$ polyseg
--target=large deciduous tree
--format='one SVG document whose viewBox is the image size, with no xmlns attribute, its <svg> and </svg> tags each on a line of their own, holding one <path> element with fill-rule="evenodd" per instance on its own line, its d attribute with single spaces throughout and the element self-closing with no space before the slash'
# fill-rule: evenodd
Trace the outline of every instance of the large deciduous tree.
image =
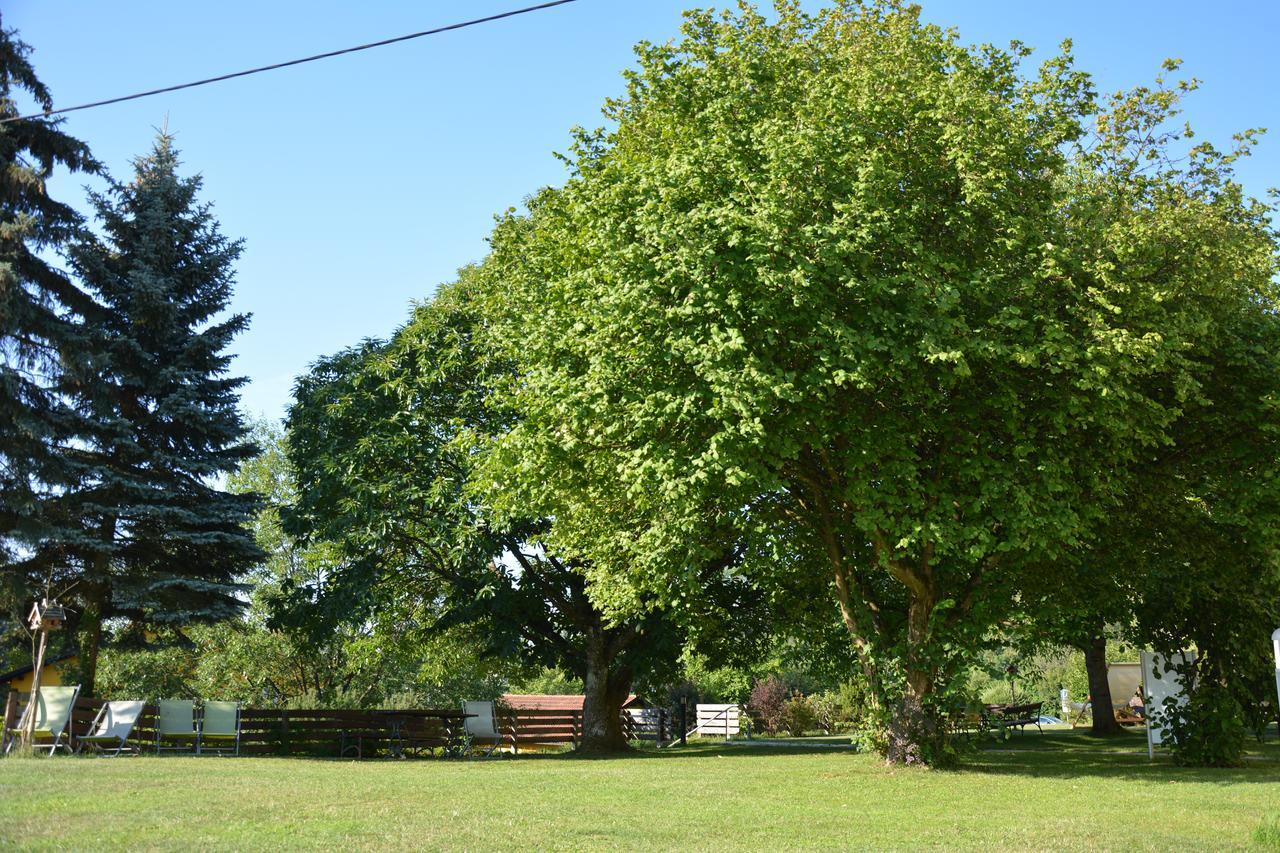
<svg viewBox="0 0 1280 853">
<path fill-rule="evenodd" d="M 388 344 L 372 343 L 321 361 L 298 383 L 288 421 L 290 460 L 298 475 L 298 503 L 287 513 L 287 528 L 300 536 L 336 544 L 344 564 L 320 582 L 294 588 L 304 606 L 292 612 L 323 627 L 364 618 L 397 602 L 417 602 L 441 614 L 437 628 L 469 624 L 482 633 L 491 652 L 532 664 L 555 666 L 581 679 L 585 689 L 582 752 L 607 752 L 627 747 L 619 711 L 636 681 L 679 656 L 681 638 L 664 615 L 652 612 L 614 623 L 588 597 L 583 569 L 542 546 L 548 520 L 528 515 L 496 519 L 475 490 L 475 472 L 493 438 L 510 428 L 511 418 L 503 402 L 490 396 L 493 377 L 505 368 L 491 359 L 480 341 L 474 270 L 464 270 L 459 283 L 441 289 Z"/>
<path fill-rule="evenodd" d="M 1160 130 L 1177 107 L 1178 88 L 1139 89 L 1099 105 L 1087 75 L 1074 69 L 1068 48 L 1029 74 L 1021 66 L 1029 50 L 966 46 L 904 4 L 840 2 L 813 17 L 786 1 L 773 22 L 745 7 L 738 15 L 690 14 L 678 44 L 642 46 L 625 95 L 606 107 L 613 130 L 578 134 L 564 188 L 544 191 L 499 224 L 483 274 L 492 278 L 497 334 L 518 368 L 506 391 L 519 418 L 492 459 L 515 493 L 556 522 L 550 545 L 590 562 L 600 602 L 624 613 L 639 595 L 670 601 L 698 582 L 683 569 L 721 550 L 723 530 L 771 545 L 773 559 L 826 576 L 881 711 L 888 760 L 912 764 L 946 758 L 945 699 L 969 649 L 1018 606 L 1018 595 L 1055 554 L 1088 540 L 1125 493 L 1130 470 L 1176 438 L 1173 426 L 1196 407 L 1220 316 L 1249 302 L 1272 306 L 1276 248 L 1264 205 L 1248 201 L 1230 179 L 1230 157 L 1203 146 L 1179 164 L 1171 155 L 1179 139 Z"/>
</svg>

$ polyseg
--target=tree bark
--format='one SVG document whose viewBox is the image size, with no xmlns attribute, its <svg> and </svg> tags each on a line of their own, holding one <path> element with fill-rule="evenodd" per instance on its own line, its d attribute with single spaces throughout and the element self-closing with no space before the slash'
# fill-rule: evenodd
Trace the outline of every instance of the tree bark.
<svg viewBox="0 0 1280 853">
<path fill-rule="evenodd" d="M 633 676 L 629 666 L 614 666 L 619 650 L 612 648 L 607 633 L 597 628 L 587 632 L 582 735 L 576 751 L 581 754 L 614 754 L 631 751 L 621 721 L 622 707 L 630 692 Z"/>
<path fill-rule="evenodd" d="M 1090 639 L 1084 649 L 1086 667 L 1092 707 L 1092 733 L 1100 735 L 1109 735 L 1118 733 L 1121 729 L 1115 718 L 1107 673 L 1105 636 L 1100 635 Z"/>
<path fill-rule="evenodd" d="M 935 672 L 923 662 L 920 653 L 926 646 L 929 638 L 931 614 L 936 605 L 935 596 L 922 592 L 913 592 L 910 596 L 908 608 L 906 677 L 902 695 L 893 706 L 887 728 L 888 739 L 885 757 L 888 764 L 921 765 L 936 763 L 940 757 L 946 730 L 928 701 L 934 690 Z"/>
<path fill-rule="evenodd" d="M 96 698 L 96 676 L 102 632 L 103 616 L 105 605 L 104 591 L 94 588 L 85 599 L 85 607 L 80 620 L 77 640 L 79 649 L 80 665 L 81 695 Z"/>
</svg>

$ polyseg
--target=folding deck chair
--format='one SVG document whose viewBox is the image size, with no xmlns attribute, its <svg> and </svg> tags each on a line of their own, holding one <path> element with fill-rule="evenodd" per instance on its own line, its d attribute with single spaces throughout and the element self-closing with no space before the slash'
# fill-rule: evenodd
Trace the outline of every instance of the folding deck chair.
<svg viewBox="0 0 1280 853">
<path fill-rule="evenodd" d="M 194 753 L 198 745 L 198 731 L 195 720 L 195 703 L 190 700 L 164 700 L 159 702 L 159 712 L 157 718 L 155 748 L 158 755 L 162 750 L 177 751 L 189 751 Z M 163 746 L 164 740 L 186 742 L 181 746 Z"/>
<path fill-rule="evenodd" d="M 503 740 L 497 721 L 495 703 L 491 701 L 465 701 L 463 708 L 464 713 L 468 715 L 464 719 L 464 730 L 469 737 L 473 746 L 488 747 L 482 754 L 487 757 L 502 748 Z"/>
<path fill-rule="evenodd" d="M 77 752 L 82 752 L 86 746 L 91 746 L 107 757 L 116 757 L 127 746 L 127 742 L 143 710 L 145 702 L 139 701 L 110 701 L 102 706 L 90 726 L 86 734 L 78 738 Z M 107 753 L 114 747 L 114 752 Z"/>
<path fill-rule="evenodd" d="M 80 689 L 79 685 L 69 686 L 41 686 L 38 695 L 29 700 L 16 728 L 12 728 L 6 733 L 10 736 L 7 751 L 11 753 L 25 731 L 30 714 L 35 713 L 32 749 L 48 749 L 51 756 L 59 747 L 71 753 L 68 730 L 72 712 Z"/>
<path fill-rule="evenodd" d="M 240 703 L 232 701 L 205 701 L 203 708 L 203 713 L 196 750 L 197 754 L 209 753 L 239 755 L 240 737 Z M 216 745 L 211 748 L 207 745 L 211 742 Z"/>
</svg>

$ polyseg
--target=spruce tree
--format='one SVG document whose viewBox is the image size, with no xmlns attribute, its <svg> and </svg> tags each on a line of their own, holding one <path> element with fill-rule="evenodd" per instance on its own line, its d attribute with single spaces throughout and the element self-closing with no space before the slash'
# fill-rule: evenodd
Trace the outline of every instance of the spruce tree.
<svg viewBox="0 0 1280 853">
<path fill-rule="evenodd" d="M 216 484 L 256 452 L 238 408 L 238 390 L 245 379 L 229 376 L 228 344 L 248 325 L 248 315 L 227 312 L 241 243 L 224 238 L 208 204 L 198 201 L 201 179 L 180 177 L 171 136 L 161 132 L 150 154 L 135 160 L 133 181 L 112 183 L 107 193 L 90 195 L 104 237 L 79 241 L 70 253 L 73 268 L 102 305 L 102 317 L 91 328 L 97 382 L 77 397 L 80 412 L 93 427 L 80 452 L 91 475 L 62 501 L 66 513 L 80 518 L 87 537 L 77 550 L 83 575 L 75 593 L 83 605 L 79 636 L 84 691 L 92 692 L 103 620 L 121 616 L 138 624 L 175 625 L 228 618 L 243 610 L 238 578 L 264 557 L 246 526 L 257 510 L 257 496 L 229 493 Z"/>
<path fill-rule="evenodd" d="M 99 170 L 86 145 L 63 132 L 60 120 L 40 118 L 0 123 L 0 608 L 9 615 L 0 643 L 26 637 L 19 629 L 26 605 L 49 584 L 59 589 L 70 566 L 60 546 L 79 537 L 77 518 L 58 517 L 49 499 L 76 484 L 83 473 L 79 461 L 62 452 L 82 429 L 79 417 L 65 402 L 86 381 L 89 353 L 85 321 L 98 315 L 95 302 L 49 259 L 82 231 L 82 220 L 73 208 L 49 196 L 45 184 L 56 169 L 90 174 Z M 36 106 L 48 111 L 53 105 L 49 91 L 39 80 L 29 60 L 30 48 L 12 31 L 0 27 L 0 118 L 13 119 Z"/>
</svg>

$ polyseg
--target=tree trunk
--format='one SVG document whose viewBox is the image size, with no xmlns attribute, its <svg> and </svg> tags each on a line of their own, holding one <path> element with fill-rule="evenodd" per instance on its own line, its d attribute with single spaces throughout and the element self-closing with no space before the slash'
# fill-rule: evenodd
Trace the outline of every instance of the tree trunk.
<svg viewBox="0 0 1280 853">
<path fill-rule="evenodd" d="M 1100 735 L 1109 735 L 1118 733 L 1121 729 L 1115 718 L 1107 673 L 1105 636 L 1099 635 L 1089 640 L 1084 650 L 1092 710 L 1092 733 Z"/>
<path fill-rule="evenodd" d="M 80 662 L 80 670 L 81 696 L 96 698 L 96 679 L 107 591 L 99 585 L 93 585 L 86 591 L 84 599 L 84 609 L 80 619 L 77 640 Z"/>
<path fill-rule="evenodd" d="M 943 731 L 937 716 L 928 706 L 925 701 L 932 689 L 932 680 L 928 674 L 920 671 L 910 671 L 903 695 L 893 707 L 887 733 L 888 737 L 885 758 L 888 764 L 915 765 L 925 765 L 938 762 Z"/>
<path fill-rule="evenodd" d="M 612 652 L 605 632 L 597 629 L 588 632 L 586 642 L 586 665 L 585 672 L 582 734 L 577 750 L 580 754 L 605 754 L 626 752 L 630 750 L 621 721 L 622 706 L 629 694 L 633 675 L 628 666 L 615 667 L 616 652 Z"/>
<path fill-rule="evenodd" d="M 96 697 L 96 675 L 102 631 L 102 606 L 96 603 L 88 603 L 80 622 L 78 640 L 80 663 L 80 672 L 81 694 L 87 697 Z"/>
<path fill-rule="evenodd" d="M 890 764 L 922 765 L 935 763 L 941 759 L 945 729 L 930 702 L 935 684 L 934 672 L 923 662 L 930 632 L 930 620 L 935 604 L 932 596 L 913 592 L 908 603 L 906 677 L 902 695 L 892 707 L 887 729 L 886 762 Z"/>
</svg>

